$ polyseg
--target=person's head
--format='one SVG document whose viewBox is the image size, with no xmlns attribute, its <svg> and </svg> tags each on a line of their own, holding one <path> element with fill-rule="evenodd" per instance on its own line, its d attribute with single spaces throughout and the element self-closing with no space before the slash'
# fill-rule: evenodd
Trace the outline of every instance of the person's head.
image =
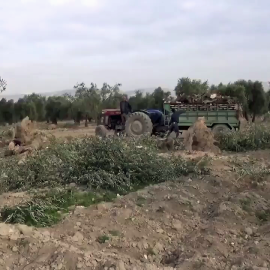
<svg viewBox="0 0 270 270">
<path fill-rule="evenodd" d="M 122 101 L 127 101 L 127 96 L 125 95 L 123 95 L 122 99 L 124 100 Z"/>
<path fill-rule="evenodd" d="M 177 111 L 173 108 L 171 109 L 172 113 L 175 113 Z"/>
</svg>

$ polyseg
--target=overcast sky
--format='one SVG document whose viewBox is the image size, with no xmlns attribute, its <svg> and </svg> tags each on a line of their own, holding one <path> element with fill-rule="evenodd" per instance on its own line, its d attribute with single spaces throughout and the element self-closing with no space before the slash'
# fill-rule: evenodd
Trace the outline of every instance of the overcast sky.
<svg viewBox="0 0 270 270">
<path fill-rule="evenodd" d="M 227 82 L 242 78 L 266 81 L 270 80 L 270 4 L 268 0 L 122 0 L 0 0 L 0 76 L 8 81 L 8 94 L 57 91 L 71 88 L 78 82 L 94 82 L 101 86 L 104 81 L 110 84 L 121 83 L 124 90 L 159 86 L 174 88 L 179 77 L 187 76 L 198 79 L 207 79 L 212 83 Z"/>
</svg>

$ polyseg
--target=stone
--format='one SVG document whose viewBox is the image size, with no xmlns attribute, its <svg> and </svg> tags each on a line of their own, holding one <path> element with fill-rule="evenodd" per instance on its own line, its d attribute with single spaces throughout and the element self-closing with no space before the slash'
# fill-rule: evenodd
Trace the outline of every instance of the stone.
<svg viewBox="0 0 270 270">
<path fill-rule="evenodd" d="M 172 226 L 175 230 L 179 231 L 182 230 L 183 226 L 181 221 L 177 220 L 175 220 L 172 222 Z"/>
<path fill-rule="evenodd" d="M 84 237 L 80 232 L 76 232 L 72 238 L 73 241 L 75 242 L 79 242 L 83 241 Z"/>
<path fill-rule="evenodd" d="M 9 144 L 8 149 L 12 151 L 15 149 L 15 144 L 12 140 Z"/>
<path fill-rule="evenodd" d="M 100 203 L 96 205 L 96 209 L 99 211 L 108 210 L 111 206 L 111 204 L 109 203 Z"/>
<path fill-rule="evenodd" d="M 20 232 L 22 234 L 26 236 L 31 236 L 33 232 L 33 228 L 23 224 L 19 224 L 18 223 L 17 228 Z"/>
<path fill-rule="evenodd" d="M 15 245 L 12 249 L 13 252 L 17 252 L 18 251 L 18 247 L 16 246 Z"/>
<path fill-rule="evenodd" d="M 83 268 L 83 264 L 80 262 L 78 263 L 77 263 L 76 267 L 77 265 L 77 269 L 82 269 Z"/>
<path fill-rule="evenodd" d="M 9 225 L 5 223 L 0 223 L 0 236 L 8 236 L 10 234 L 11 230 L 11 229 L 10 225 Z"/>
<path fill-rule="evenodd" d="M 246 234 L 250 236 L 254 233 L 253 232 L 251 228 L 249 227 L 248 226 L 245 230 Z"/>
<path fill-rule="evenodd" d="M 125 265 L 123 261 L 119 261 L 117 264 L 117 270 L 126 270 Z"/>
<path fill-rule="evenodd" d="M 156 243 L 155 247 L 154 245 L 154 250 L 158 251 L 159 252 L 163 250 L 164 248 L 162 244 L 158 243 Z"/>
<path fill-rule="evenodd" d="M 76 187 L 76 183 L 71 183 L 70 182 L 69 187 L 73 188 Z"/>
</svg>

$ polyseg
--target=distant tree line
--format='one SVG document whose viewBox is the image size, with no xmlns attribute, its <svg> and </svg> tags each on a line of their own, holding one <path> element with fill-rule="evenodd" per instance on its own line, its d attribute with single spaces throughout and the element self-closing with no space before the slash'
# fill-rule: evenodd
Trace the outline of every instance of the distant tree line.
<svg viewBox="0 0 270 270">
<path fill-rule="evenodd" d="M 38 94 L 25 95 L 16 102 L 2 98 L 0 101 L 0 123 L 3 124 L 7 123 L 11 124 L 20 121 L 28 115 L 31 120 L 40 121 L 46 121 L 55 124 L 60 120 L 65 120 L 72 119 L 78 124 L 84 119 L 86 126 L 89 120 L 97 118 L 102 109 L 108 108 L 110 109 L 119 108 L 119 104 L 122 98 L 122 94 L 120 91 L 121 84 L 115 84 L 113 87 L 106 83 L 99 89 L 93 82 L 88 88 L 83 82 L 74 86 L 76 90 L 75 96 L 68 95 L 45 97 Z M 243 106 L 244 114 L 248 120 L 251 115 L 253 122 L 257 116 L 264 114 L 270 107 L 269 103 L 270 99 L 269 92 L 265 92 L 261 82 L 248 80 L 250 81 L 241 80 L 227 84 L 209 85 L 207 81 L 195 80 L 188 78 L 180 78 L 174 90 L 177 97 L 183 94 L 190 95 L 198 95 L 206 93 L 217 93 L 222 95 L 235 97 Z M 159 87 L 152 93 L 143 94 L 140 90 L 136 91 L 134 96 L 130 97 L 129 101 L 132 106 L 133 110 L 145 109 L 149 108 L 154 109 L 162 109 L 164 99 L 168 100 L 171 99 L 171 93 Z M 6 91 L 7 83 L 0 76 L 0 92 Z"/>
</svg>

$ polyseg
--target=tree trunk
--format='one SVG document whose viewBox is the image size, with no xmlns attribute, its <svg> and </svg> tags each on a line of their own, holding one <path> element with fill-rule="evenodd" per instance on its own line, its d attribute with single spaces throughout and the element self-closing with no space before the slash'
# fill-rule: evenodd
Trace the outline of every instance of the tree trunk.
<svg viewBox="0 0 270 270">
<path fill-rule="evenodd" d="M 247 112 L 245 110 L 244 115 L 245 118 L 248 122 L 249 120 L 249 116 Z"/>
<path fill-rule="evenodd" d="M 52 124 L 58 125 L 57 124 L 57 118 L 53 118 L 52 120 Z"/>
<path fill-rule="evenodd" d="M 85 122 L 85 127 L 88 127 L 88 122 L 86 117 Z"/>
<path fill-rule="evenodd" d="M 254 123 L 256 118 L 256 114 L 254 112 L 252 119 L 252 123 Z"/>
</svg>

